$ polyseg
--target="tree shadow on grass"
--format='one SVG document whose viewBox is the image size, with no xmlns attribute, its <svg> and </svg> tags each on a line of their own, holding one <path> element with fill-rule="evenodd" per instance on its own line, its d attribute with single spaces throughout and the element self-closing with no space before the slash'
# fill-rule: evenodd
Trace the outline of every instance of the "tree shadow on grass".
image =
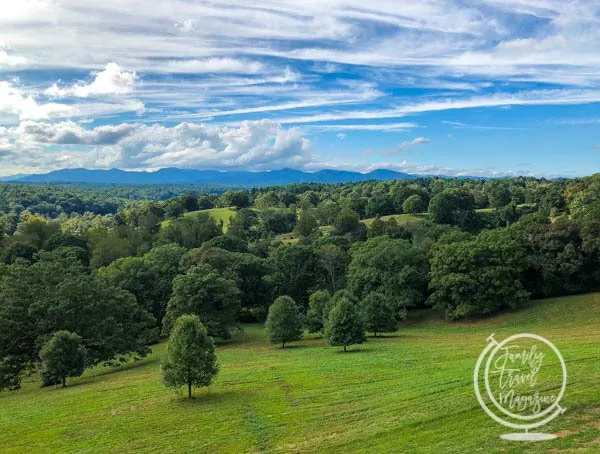
<svg viewBox="0 0 600 454">
<path fill-rule="evenodd" d="M 342 354 L 351 354 L 368 353 L 373 351 L 373 349 L 366 347 L 359 348 L 355 347 L 349 349 L 345 351 L 342 349 L 343 350 L 338 350 L 337 353 Z"/>
<path fill-rule="evenodd" d="M 374 339 L 389 339 L 407 337 L 406 334 L 394 333 L 387 333 L 385 334 L 377 334 L 377 336 L 370 334 L 368 337 L 369 340 Z"/>
<path fill-rule="evenodd" d="M 280 343 L 277 349 L 282 350 L 290 350 L 306 348 L 306 346 L 297 344 L 290 345 L 286 345 L 285 348 L 281 347 Z"/>
<path fill-rule="evenodd" d="M 250 392 L 249 390 L 239 390 L 241 389 L 233 390 L 229 389 L 215 390 L 214 389 L 208 390 L 196 390 L 193 391 L 191 400 L 187 395 L 187 390 L 184 392 L 172 392 L 173 396 L 171 403 L 182 406 L 203 405 L 208 405 L 222 402 L 233 399 L 238 400 L 248 396 Z"/>
</svg>

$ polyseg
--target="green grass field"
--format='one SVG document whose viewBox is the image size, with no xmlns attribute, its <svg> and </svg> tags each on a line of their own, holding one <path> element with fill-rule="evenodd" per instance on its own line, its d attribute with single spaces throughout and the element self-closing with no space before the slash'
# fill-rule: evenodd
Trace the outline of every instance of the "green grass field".
<svg viewBox="0 0 600 454">
<path fill-rule="evenodd" d="M 231 217 L 235 214 L 235 210 L 229 206 L 224 208 L 215 208 L 204 210 L 195 211 L 184 213 L 185 218 L 192 217 L 196 216 L 201 213 L 204 213 L 209 215 L 218 222 L 223 222 L 223 229 L 225 234 L 229 227 Z M 167 220 L 162 222 L 163 227 L 168 224 L 171 220 Z"/>
<path fill-rule="evenodd" d="M 600 446 L 600 293 L 534 302 L 520 311 L 477 322 L 450 324 L 423 312 L 414 314 L 394 336 L 374 339 L 346 354 L 324 344 L 323 340 L 313 335 L 284 350 L 266 343 L 262 326 L 250 325 L 232 343 L 218 347 L 221 371 L 213 387 L 198 392 L 192 401 L 161 385 L 159 365 L 160 344 L 146 360 L 117 369 L 98 368 L 73 381 L 68 388 L 40 388 L 38 382 L 28 381 L 21 391 L 0 393 L 0 444 L 2 453 L 47 452 L 304 452 L 530 452 L 599 452 Z M 495 332 L 499 339 L 520 332 L 532 332 L 549 338 L 563 352 L 569 372 L 569 384 L 562 404 L 569 410 L 543 430 L 559 434 L 558 440 L 526 445 L 501 440 L 498 435 L 511 431 L 488 419 L 475 400 L 472 384 L 473 367 L 489 335 Z"/>
<path fill-rule="evenodd" d="M 405 214 L 382 216 L 381 219 L 385 221 L 395 218 L 399 225 L 403 226 L 411 230 L 411 228 L 420 225 L 427 218 L 428 214 L 424 213 L 422 214 Z M 281 234 L 276 236 L 276 238 L 286 244 L 297 244 L 300 240 L 293 231 L 289 233 Z M 323 226 L 318 228 L 323 235 L 329 235 L 333 229 L 333 226 Z M 361 220 L 367 227 L 370 227 L 375 218 L 370 218 Z"/>
</svg>

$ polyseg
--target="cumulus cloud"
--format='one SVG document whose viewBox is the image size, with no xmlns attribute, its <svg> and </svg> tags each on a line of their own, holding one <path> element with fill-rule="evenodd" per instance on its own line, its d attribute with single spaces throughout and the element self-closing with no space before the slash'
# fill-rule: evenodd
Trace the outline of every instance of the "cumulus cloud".
<svg viewBox="0 0 600 454">
<path fill-rule="evenodd" d="M 17 127 L 0 129 L 0 139 L 18 149 L 21 157 L 30 156 L 33 152 L 40 160 L 29 170 L 52 168 L 64 164 L 65 158 L 69 163 L 68 167 L 107 168 L 116 167 L 126 169 L 161 168 L 168 167 L 215 169 L 276 169 L 284 167 L 302 168 L 313 160 L 310 141 L 304 137 L 299 128 L 285 128 L 278 123 L 266 120 L 251 122 L 246 120 L 237 127 L 217 126 L 201 124 L 182 123 L 172 127 L 157 125 L 123 124 L 86 129 L 81 124 L 73 122 L 52 123 L 27 121 Z M 53 153 L 39 153 L 48 146 L 59 147 L 61 151 L 57 154 L 64 160 L 57 162 Z"/>
<path fill-rule="evenodd" d="M 405 141 L 398 145 L 399 146 L 395 149 L 398 151 L 404 151 L 418 145 L 430 143 L 432 141 L 428 138 L 423 137 L 419 137 L 409 141 Z"/>
<path fill-rule="evenodd" d="M 54 97 L 67 97 L 72 96 L 82 98 L 98 95 L 108 95 L 127 94 L 133 91 L 137 77 L 136 72 L 123 70 L 118 64 L 112 62 L 107 64 L 102 71 L 95 73 L 95 78 L 91 83 L 87 84 L 83 82 L 79 82 L 69 87 L 59 87 L 57 82 L 45 91 L 46 95 Z"/>
<path fill-rule="evenodd" d="M 93 103 L 70 104 L 51 102 L 39 102 L 33 94 L 24 92 L 21 88 L 8 81 L 0 81 L 0 115 L 4 114 L 10 117 L 15 117 L 21 120 L 42 120 L 58 118 L 63 118 L 80 117 L 97 115 L 114 114 L 126 112 L 135 112 L 140 113 L 144 111 L 145 107 L 142 102 L 135 100 L 126 100 L 122 102 L 114 103 L 103 103 L 99 102 Z"/>
<path fill-rule="evenodd" d="M 68 116 L 74 112 L 73 107 L 68 105 L 53 103 L 40 104 L 34 99 L 32 95 L 24 95 L 20 89 L 9 82 L 5 81 L 0 81 L 0 115 L 1 113 L 17 116 L 21 119 L 44 119 L 59 116 Z"/>
</svg>

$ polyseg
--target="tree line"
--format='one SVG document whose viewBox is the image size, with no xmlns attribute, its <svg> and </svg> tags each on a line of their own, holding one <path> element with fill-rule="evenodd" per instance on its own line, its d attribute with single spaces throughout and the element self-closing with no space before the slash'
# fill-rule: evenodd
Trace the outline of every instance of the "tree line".
<svg viewBox="0 0 600 454">
<path fill-rule="evenodd" d="M 181 316 L 195 314 L 210 337 L 228 339 L 245 322 L 267 321 L 270 332 L 276 333 L 273 311 L 285 314 L 293 307 L 297 314 L 288 316 L 315 332 L 320 332 L 334 345 L 349 346 L 367 333 L 390 332 L 413 309 L 433 308 L 452 320 L 485 316 L 519 307 L 525 300 L 600 289 L 600 175 L 582 179 L 549 181 L 525 178 L 495 180 L 429 179 L 388 182 L 366 182 L 334 185 L 306 184 L 219 193 L 186 193 L 164 201 L 142 200 L 123 207 L 114 214 L 85 213 L 61 219 L 21 210 L 14 229 L 5 229 L 0 246 L 0 389 L 18 388 L 23 376 L 38 371 L 45 384 L 63 383 L 66 376 L 99 363 L 112 364 L 144 356 L 152 344 L 173 333 Z M 231 207 L 233 215 L 227 228 L 205 211 L 217 207 Z M 50 367 L 55 349 L 72 352 L 73 363 Z M 384 216 L 419 212 L 418 222 L 408 224 Z M 295 243 L 285 245 L 277 236 L 294 232 Z M 276 343 L 292 342 L 297 328 L 290 339 L 275 335 Z"/>
</svg>

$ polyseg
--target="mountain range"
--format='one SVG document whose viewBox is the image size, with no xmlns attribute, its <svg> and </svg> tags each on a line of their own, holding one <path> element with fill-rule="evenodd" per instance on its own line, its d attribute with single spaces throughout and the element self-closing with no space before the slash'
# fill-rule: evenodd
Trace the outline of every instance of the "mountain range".
<svg viewBox="0 0 600 454">
<path fill-rule="evenodd" d="M 342 183 L 375 180 L 385 181 L 401 179 L 414 179 L 422 176 L 382 169 L 366 173 L 327 169 L 311 173 L 293 169 L 286 169 L 267 171 L 226 171 L 167 168 L 154 171 L 126 171 L 118 169 L 102 170 L 92 170 L 80 168 L 58 170 L 47 173 L 22 176 L 15 178 L 4 178 L 4 181 L 24 183 L 77 183 L 100 184 L 130 184 L 134 185 L 155 184 L 198 184 L 220 186 L 243 187 L 259 186 L 282 185 L 293 183 Z"/>
</svg>

